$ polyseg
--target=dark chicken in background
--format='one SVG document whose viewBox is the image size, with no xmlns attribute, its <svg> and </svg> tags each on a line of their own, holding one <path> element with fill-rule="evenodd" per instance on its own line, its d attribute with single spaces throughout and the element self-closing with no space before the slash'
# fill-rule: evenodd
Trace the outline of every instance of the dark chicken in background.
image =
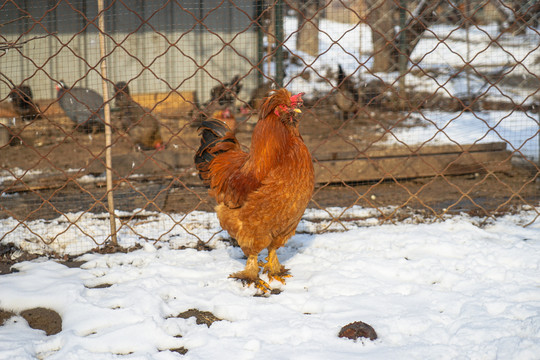
<svg viewBox="0 0 540 360">
<path fill-rule="evenodd" d="M 41 117 L 39 107 L 34 103 L 33 99 L 33 95 L 30 86 L 24 85 L 20 85 L 12 89 L 9 94 L 9 98 L 11 101 L 15 110 L 20 117 L 24 121 L 32 121 Z"/>
<path fill-rule="evenodd" d="M 217 101 L 219 105 L 229 107 L 233 107 L 236 99 L 238 95 L 242 88 L 242 84 L 240 82 L 240 76 L 236 74 L 230 82 L 218 85 L 211 89 L 211 101 Z"/>
<path fill-rule="evenodd" d="M 115 105 L 118 109 L 117 116 L 119 120 L 121 129 L 127 132 L 129 136 L 137 148 L 141 150 L 149 150 L 153 149 L 162 150 L 164 146 L 160 131 L 160 126 L 159 122 L 151 113 L 149 109 L 145 109 L 141 105 L 134 101 L 130 94 L 128 85 L 124 82 L 118 82 L 115 86 Z"/>
<path fill-rule="evenodd" d="M 104 131 L 104 104 L 102 96 L 90 89 L 78 87 L 72 88 L 67 87 L 62 79 L 56 86 L 57 92 L 57 96 L 59 104 L 66 114 L 75 124 L 77 130 L 83 132 L 90 133 L 94 131 Z"/>
<path fill-rule="evenodd" d="M 195 163 L 200 177 L 210 188 L 209 193 L 217 202 L 216 210 L 221 226 L 237 241 L 247 258 L 245 269 L 229 276 L 248 284 L 253 284 L 264 293 L 270 290 L 269 285 L 259 277 L 259 268 L 258 255 L 263 249 L 268 248 L 267 262 L 262 267 L 262 271 L 267 274 L 270 280 L 275 279 L 284 283 L 289 273 L 279 262 L 276 250 L 281 247 L 294 235 L 297 226 L 311 198 L 314 188 L 314 171 L 311 156 L 298 130 L 298 109 L 302 104 L 301 94 L 292 96 L 285 88 L 272 92 L 265 100 L 259 112 L 259 119 L 253 131 L 251 145 L 249 153 L 242 150 L 240 144 L 227 124 L 218 119 L 206 119 L 200 127 L 201 143 L 195 157 Z"/>
<path fill-rule="evenodd" d="M 205 120 L 212 116 L 216 111 L 223 110 L 227 108 L 231 111 L 234 111 L 235 102 L 242 88 L 242 84 L 240 82 L 240 76 L 236 74 L 230 82 L 219 84 L 212 88 L 210 92 L 211 98 L 200 107 L 200 109 L 194 109 L 192 113 L 192 126 L 199 126 Z"/>
<path fill-rule="evenodd" d="M 349 76 L 346 76 L 340 64 L 338 64 L 337 87 L 337 92 L 335 95 L 335 102 L 341 114 L 342 120 L 348 120 L 352 112 L 354 114 L 358 109 L 358 105 L 359 95 L 358 91 Z"/>
</svg>

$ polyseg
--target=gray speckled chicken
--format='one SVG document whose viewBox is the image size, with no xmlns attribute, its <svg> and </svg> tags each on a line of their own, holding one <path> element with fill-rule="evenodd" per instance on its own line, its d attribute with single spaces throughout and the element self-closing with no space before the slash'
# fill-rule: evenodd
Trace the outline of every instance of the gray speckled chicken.
<svg viewBox="0 0 540 360">
<path fill-rule="evenodd" d="M 104 131 L 104 104 L 102 96 L 90 89 L 78 87 L 72 88 L 67 87 L 65 83 L 61 80 L 56 87 L 57 91 L 57 96 L 59 104 L 66 114 L 75 124 L 77 130 L 83 132 Z"/>
</svg>

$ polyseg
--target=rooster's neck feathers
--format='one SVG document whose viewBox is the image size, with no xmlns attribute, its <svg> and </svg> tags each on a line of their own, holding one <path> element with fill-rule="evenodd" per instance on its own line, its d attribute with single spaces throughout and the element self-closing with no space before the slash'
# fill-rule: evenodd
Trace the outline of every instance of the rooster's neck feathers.
<svg viewBox="0 0 540 360">
<path fill-rule="evenodd" d="M 256 126 L 253 131 L 250 152 L 246 165 L 246 169 L 251 169 L 254 173 L 256 177 L 260 180 L 273 168 L 277 167 L 295 160 L 294 152 L 302 140 L 298 130 L 297 123 L 289 110 L 296 107 L 301 104 L 301 94 L 291 97 L 289 92 L 284 89 L 274 91 L 272 95 L 267 98 L 261 109 L 261 116 Z"/>
</svg>

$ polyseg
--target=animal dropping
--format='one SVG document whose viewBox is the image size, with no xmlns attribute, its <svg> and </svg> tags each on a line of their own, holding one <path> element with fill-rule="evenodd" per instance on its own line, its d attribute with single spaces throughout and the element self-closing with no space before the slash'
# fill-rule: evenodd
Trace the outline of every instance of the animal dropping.
<svg viewBox="0 0 540 360">
<path fill-rule="evenodd" d="M 367 338 L 371 340 L 377 339 L 377 335 L 374 329 L 369 325 L 361 321 L 357 321 L 349 324 L 343 327 L 340 331 L 338 335 L 341 338 L 345 337 L 349 339 L 356 340 L 359 338 Z"/>
</svg>

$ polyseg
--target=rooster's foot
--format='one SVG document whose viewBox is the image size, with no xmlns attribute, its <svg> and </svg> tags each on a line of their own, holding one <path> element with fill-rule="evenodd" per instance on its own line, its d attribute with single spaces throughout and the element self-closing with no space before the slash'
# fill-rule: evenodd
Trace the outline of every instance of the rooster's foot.
<svg viewBox="0 0 540 360">
<path fill-rule="evenodd" d="M 257 275 L 254 277 L 250 274 L 244 271 L 240 271 L 229 275 L 229 278 L 233 278 L 241 281 L 244 286 L 249 286 L 253 284 L 256 289 L 261 290 L 265 294 L 271 291 L 270 285 L 263 280 Z"/>
<path fill-rule="evenodd" d="M 241 271 L 229 275 L 230 278 L 234 278 L 241 281 L 244 286 L 254 284 L 255 288 L 261 290 L 265 294 L 271 291 L 270 286 L 266 282 L 259 278 L 259 267 L 256 255 L 249 255 L 248 258 L 245 269 Z"/>
<path fill-rule="evenodd" d="M 279 263 L 275 249 L 270 249 L 268 257 L 266 258 L 267 262 L 266 264 L 262 265 L 263 269 L 262 272 L 267 275 L 270 281 L 275 279 L 285 285 L 285 279 L 293 276 L 289 273 L 289 269 L 287 269 Z"/>
</svg>

